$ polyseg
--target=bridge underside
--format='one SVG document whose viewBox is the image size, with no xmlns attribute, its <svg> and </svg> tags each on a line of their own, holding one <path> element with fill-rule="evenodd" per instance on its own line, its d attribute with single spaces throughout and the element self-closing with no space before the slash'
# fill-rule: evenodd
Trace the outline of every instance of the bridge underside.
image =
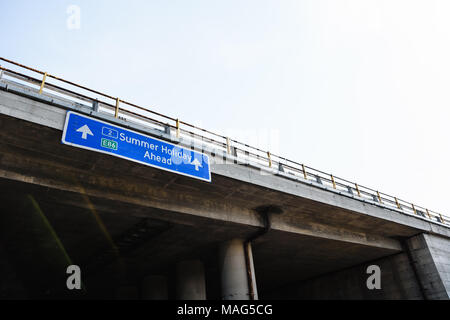
<svg viewBox="0 0 450 320">
<path fill-rule="evenodd" d="M 2 191 L 1 204 L 1 218 L 2 250 L 27 292 L 36 296 L 45 296 L 47 291 L 58 296 L 67 291 L 65 285 L 65 268 L 70 264 L 80 265 L 86 285 L 96 297 L 113 298 L 114 288 L 124 284 L 139 284 L 147 274 L 166 274 L 170 277 L 177 262 L 192 259 L 204 260 L 207 275 L 208 297 L 219 299 L 218 248 L 221 243 L 233 238 L 245 238 L 255 232 L 255 228 L 237 224 L 199 219 L 189 221 L 177 221 L 178 213 L 105 199 L 2 179 L 0 185 Z M 261 298 L 272 289 L 282 285 L 355 265 L 395 253 L 393 250 L 307 236 L 274 230 L 254 242 L 253 249 L 258 286 Z M 12 273 L 2 275 L 7 278 L 14 278 Z M 171 218 L 160 218 L 165 215 Z"/>
<path fill-rule="evenodd" d="M 131 285 L 139 288 L 144 277 L 152 274 L 165 275 L 169 281 L 169 298 L 175 298 L 175 266 L 181 261 L 193 259 L 201 260 L 205 266 L 207 298 L 220 299 L 220 267 L 218 249 L 222 243 L 235 238 L 245 239 L 264 228 L 264 222 L 254 209 L 267 204 L 282 208 L 283 213 L 272 216 L 272 230 L 253 242 L 253 254 L 259 298 L 286 297 L 286 292 L 293 292 L 290 286 L 382 259 L 403 255 L 400 240 L 419 234 L 420 230 L 407 226 L 249 184 L 216 174 L 212 175 L 212 183 L 206 183 L 101 154 L 75 148 L 61 144 L 61 131 L 7 116 L 0 115 L 0 264 L 3 280 L 0 286 L 0 297 L 74 297 L 114 298 L 114 290 L 120 286 Z M 75 293 L 66 289 L 66 267 L 72 263 L 80 266 L 87 291 Z M 362 291 L 363 298 L 378 297 L 367 290 Z M 362 270 L 357 276 L 365 281 L 366 274 Z M 309 297 L 305 290 L 302 297 Z"/>
</svg>

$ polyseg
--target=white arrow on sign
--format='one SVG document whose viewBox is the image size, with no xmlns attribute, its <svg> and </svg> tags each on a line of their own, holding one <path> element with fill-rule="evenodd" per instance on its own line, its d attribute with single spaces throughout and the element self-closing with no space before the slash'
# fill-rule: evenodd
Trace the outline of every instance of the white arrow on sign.
<svg viewBox="0 0 450 320">
<path fill-rule="evenodd" d="M 93 137 L 93 134 L 87 125 L 85 125 L 76 130 L 77 132 L 81 132 L 82 134 L 82 139 L 87 139 L 87 135 L 92 135 Z"/>
<path fill-rule="evenodd" d="M 199 167 L 202 167 L 202 164 L 197 160 L 199 159 L 194 158 L 194 160 L 190 163 L 195 166 L 195 170 L 198 171 L 199 171 Z"/>
</svg>

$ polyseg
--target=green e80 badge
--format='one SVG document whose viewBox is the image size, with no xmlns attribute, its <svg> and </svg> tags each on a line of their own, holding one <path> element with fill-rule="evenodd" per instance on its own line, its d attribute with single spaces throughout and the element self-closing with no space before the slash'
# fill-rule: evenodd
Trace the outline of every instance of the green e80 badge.
<svg viewBox="0 0 450 320">
<path fill-rule="evenodd" d="M 103 138 L 101 140 L 101 145 L 102 147 L 114 150 L 117 150 L 118 146 L 117 142 L 115 141 Z"/>
</svg>

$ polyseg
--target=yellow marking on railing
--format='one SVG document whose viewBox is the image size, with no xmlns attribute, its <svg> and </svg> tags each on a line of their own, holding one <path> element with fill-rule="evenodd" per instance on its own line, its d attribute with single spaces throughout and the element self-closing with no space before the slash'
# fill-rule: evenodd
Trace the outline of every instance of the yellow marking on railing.
<svg viewBox="0 0 450 320">
<path fill-rule="evenodd" d="M 231 152 L 230 139 L 228 137 L 226 138 L 227 152 L 229 154 L 231 154 Z"/>
<path fill-rule="evenodd" d="M 377 191 L 377 196 L 379 200 L 380 203 L 383 203 L 380 195 L 379 191 Z"/>
<path fill-rule="evenodd" d="M 42 80 L 39 92 L 39 94 L 43 94 L 42 93 L 45 83 L 47 75 L 47 72 L 45 72 Z"/>
<path fill-rule="evenodd" d="M 362 197 L 361 196 L 361 194 L 357 183 L 355 183 L 356 190 L 358 194 L 358 196 Z"/>
<path fill-rule="evenodd" d="M 272 164 L 271 155 L 269 151 L 267 151 L 267 154 L 269 163 L 269 167 L 272 167 Z"/>
<path fill-rule="evenodd" d="M 118 118 L 119 112 L 119 107 L 120 99 L 118 98 L 116 98 L 116 103 L 115 114 L 115 118 Z"/>
<path fill-rule="evenodd" d="M 331 180 L 333 185 L 333 188 L 336 189 L 336 185 L 333 175 L 329 175 L 331 176 Z"/>
<path fill-rule="evenodd" d="M 398 209 L 402 209 L 399 203 L 397 198 L 395 197 L 394 197 L 396 204 L 398 208 Z"/>
<path fill-rule="evenodd" d="M 304 179 L 308 180 L 307 179 L 307 174 L 305 168 L 305 167 L 302 163 L 302 170 L 304 175 Z"/>
<path fill-rule="evenodd" d="M 428 209 L 426 209 L 426 212 L 429 218 L 432 219 L 431 215 L 430 214 Z"/>
<path fill-rule="evenodd" d="M 180 123 L 179 119 L 176 119 L 176 137 L 179 138 L 180 136 Z"/>
<path fill-rule="evenodd" d="M 442 223 L 445 223 L 443 216 L 440 214 L 439 215 Z"/>
<path fill-rule="evenodd" d="M 418 215 L 417 214 L 417 212 L 415 208 L 414 204 L 411 203 L 412 208 L 414 212 L 414 214 Z"/>
</svg>

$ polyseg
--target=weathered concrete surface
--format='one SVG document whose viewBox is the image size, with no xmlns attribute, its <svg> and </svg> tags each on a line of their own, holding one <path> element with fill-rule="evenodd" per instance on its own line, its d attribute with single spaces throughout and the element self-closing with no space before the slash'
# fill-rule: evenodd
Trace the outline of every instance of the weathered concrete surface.
<svg viewBox="0 0 450 320">
<path fill-rule="evenodd" d="M 407 243 L 416 269 L 426 297 L 428 299 L 443 299 L 448 300 L 450 296 L 450 240 L 445 238 L 427 234 L 421 234 L 407 240 Z"/>
</svg>

